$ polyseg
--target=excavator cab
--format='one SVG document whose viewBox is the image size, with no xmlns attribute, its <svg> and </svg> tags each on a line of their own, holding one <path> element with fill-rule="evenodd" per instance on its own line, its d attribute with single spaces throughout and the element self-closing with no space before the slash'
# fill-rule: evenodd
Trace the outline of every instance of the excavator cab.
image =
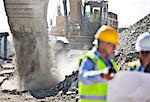
<svg viewBox="0 0 150 102">
<path fill-rule="evenodd" d="M 63 14 L 60 13 L 60 7 L 59 7 L 56 19 L 56 27 L 53 27 L 54 34 L 64 36 L 68 39 L 69 43 L 69 48 L 74 49 L 86 49 L 86 50 L 91 48 L 92 44 L 91 42 L 93 42 L 95 33 L 96 33 L 97 29 L 101 27 L 101 25 L 106 24 L 107 24 L 108 14 L 108 2 L 104 0 L 62 0 L 63 8 Z M 61 20 L 63 23 L 60 24 Z"/>
<path fill-rule="evenodd" d="M 102 25 L 107 24 L 108 12 L 108 2 L 103 0 L 86 0 L 84 3 L 84 14 L 83 18 L 84 22 L 83 21 L 84 26 L 84 28 L 83 26 L 85 32 L 88 32 L 93 35 L 94 34 L 95 34 L 98 28 Z"/>
</svg>

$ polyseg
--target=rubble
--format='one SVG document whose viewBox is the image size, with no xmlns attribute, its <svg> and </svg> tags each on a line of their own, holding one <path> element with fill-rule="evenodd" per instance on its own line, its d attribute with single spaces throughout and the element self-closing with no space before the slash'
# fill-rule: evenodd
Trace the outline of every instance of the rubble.
<svg viewBox="0 0 150 102">
<path fill-rule="evenodd" d="M 76 87 L 77 82 L 78 72 L 74 72 L 76 73 L 72 73 L 72 75 L 69 75 L 65 77 L 67 78 L 55 86 L 49 89 L 41 90 L 35 90 L 29 93 L 22 93 L 22 95 L 21 97 L 25 100 L 30 101 L 34 101 L 32 102 L 39 100 L 43 101 L 58 102 L 62 101 L 69 102 L 74 102 L 76 98 L 77 95 L 76 90 L 77 90 Z M 117 50 L 116 49 L 115 59 L 119 65 L 119 68 L 126 68 L 126 62 L 134 60 L 136 60 L 137 54 L 134 52 L 136 52 L 134 48 L 135 48 L 134 46 L 137 36 L 142 33 L 146 31 L 150 32 L 150 14 L 149 14 L 129 28 L 124 31 L 120 34 L 120 44 Z M 12 91 L 12 92 L 6 91 L 7 95 L 9 93 L 14 96 L 18 92 Z M 65 92 L 66 90 L 69 91 L 64 94 L 62 94 L 64 89 Z M 8 96 L 4 98 L 10 98 L 11 96 Z M 64 85 L 68 87 L 65 89 Z M 2 67 L 6 66 L 7 65 L 2 65 Z M 6 70 L 8 68 L 2 68 Z M 0 99 L 3 99 L 1 98 L 2 96 L 1 95 Z M 13 100 L 13 98 L 10 99 Z M 38 99 L 35 99 L 36 98 Z"/>
<path fill-rule="evenodd" d="M 3 102 L 8 102 L 8 100 L 14 101 L 16 102 L 25 101 L 30 102 L 28 101 L 33 102 L 46 102 L 44 101 L 49 102 L 74 102 L 74 101 L 76 98 L 76 93 L 74 89 L 74 86 L 77 86 L 75 85 L 71 86 L 73 82 L 75 82 L 77 79 L 78 75 L 78 71 L 76 72 L 72 72 L 72 74 L 71 75 L 67 75 L 65 79 L 61 82 L 53 87 L 49 89 L 41 90 L 25 91 L 21 91 L 13 89 L 11 90 L 2 89 L 2 87 L 1 85 L 6 82 L 7 82 L 7 80 L 12 78 L 11 73 L 14 73 L 14 69 L 10 69 L 7 67 L 8 68 L 3 67 L 0 71 L 0 73 L 6 75 L 4 74 L 10 73 L 9 75 L 5 77 L 5 76 L 1 75 L 3 76 L 0 75 L 0 101 Z M 69 91 L 67 93 L 63 94 L 60 92 L 67 91 L 65 90 Z M 64 88 L 65 87 L 67 88 Z M 71 87 L 73 88 L 70 88 Z"/>
<path fill-rule="evenodd" d="M 61 90 L 64 95 L 66 94 L 66 95 L 70 94 L 66 92 L 70 90 L 71 91 L 75 91 L 71 93 L 73 93 L 77 90 L 73 90 L 73 85 L 71 88 L 72 83 L 76 81 L 78 77 L 78 70 L 77 72 L 73 72 L 72 75 L 66 76 L 66 79 L 61 82 L 53 87 L 49 89 L 43 90 L 39 90 L 31 91 L 31 94 L 35 97 L 39 99 L 41 99 L 47 97 L 54 96 L 58 95 Z"/>
<path fill-rule="evenodd" d="M 3 69 L 14 69 L 14 67 L 15 65 L 10 62 L 11 63 L 5 63 L 1 65 Z"/>
<path fill-rule="evenodd" d="M 8 78 L 6 77 L 0 76 L 0 85 Z"/>
<path fill-rule="evenodd" d="M 14 72 L 14 70 L 13 69 L 10 69 L 6 70 L 0 71 L 0 76 L 4 75 L 5 74 L 10 74 Z"/>
<path fill-rule="evenodd" d="M 9 100 L 17 102 L 24 101 L 37 102 L 46 102 L 44 101 L 53 102 L 73 102 L 75 101 L 78 94 L 76 93 L 77 89 L 77 85 L 78 79 L 77 81 L 78 75 L 78 71 L 75 71 L 77 72 L 73 72 L 71 75 L 67 75 L 63 81 L 53 87 L 49 89 L 38 90 L 34 90 L 29 92 L 25 92 L 16 90 L 0 90 L 0 101 L 4 102 L 8 102 Z M 150 32 L 150 14 L 149 14 L 132 26 L 125 30 L 120 34 L 120 44 L 115 54 L 115 59 L 119 65 L 119 68 L 125 69 L 126 67 L 126 62 L 136 60 L 137 56 L 134 45 L 137 37 L 140 34 L 147 31 Z M 0 85 L 2 88 L 1 84 L 7 80 L 9 78 L 11 78 L 11 73 L 14 73 L 14 66 L 11 66 L 11 64 L 6 63 L 2 65 L 1 64 L 0 75 Z M 77 55 L 74 54 L 73 55 L 71 51 L 66 57 L 67 58 L 71 58 Z M 61 49 L 60 49 L 56 52 L 60 53 Z M 74 52 L 78 54 L 80 53 L 78 52 Z M 5 75 L 7 76 L 2 76 Z M 62 70 L 64 70 L 63 68 Z M 120 85 L 119 83 L 118 85 Z M 9 75 L 6 75 L 7 74 Z"/>
<path fill-rule="evenodd" d="M 119 34 L 120 43 L 117 49 L 115 54 L 116 56 L 116 60 L 119 65 L 119 68 L 124 69 L 126 69 L 126 62 L 132 61 L 137 59 L 137 56 L 135 48 L 135 43 L 138 36 L 144 32 L 150 32 L 150 14 L 147 15 L 136 23 L 128 28 L 129 29 L 126 29 L 122 32 Z"/>
</svg>

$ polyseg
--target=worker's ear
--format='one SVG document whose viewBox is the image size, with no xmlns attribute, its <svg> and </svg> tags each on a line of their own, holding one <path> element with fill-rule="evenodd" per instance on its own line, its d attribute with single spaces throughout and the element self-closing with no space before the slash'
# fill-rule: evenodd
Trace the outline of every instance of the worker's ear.
<svg viewBox="0 0 150 102">
<path fill-rule="evenodd" d="M 140 52 L 139 51 L 137 57 L 140 57 L 138 58 L 142 57 L 142 53 Z"/>
</svg>

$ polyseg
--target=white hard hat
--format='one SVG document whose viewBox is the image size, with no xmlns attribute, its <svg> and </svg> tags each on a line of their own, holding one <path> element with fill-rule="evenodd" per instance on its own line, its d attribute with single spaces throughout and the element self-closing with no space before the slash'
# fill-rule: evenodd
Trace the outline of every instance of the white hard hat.
<svg viewBox="0 0 150 102">
<path fill-rule="evenodd" d="M 141 51 L 150 51 L 150 33 L 148 32 L 144 32 L 146 33 L 141 34 L 137 39 L 136 43 L 135 48 L 138 52 Z"/>
</svg>

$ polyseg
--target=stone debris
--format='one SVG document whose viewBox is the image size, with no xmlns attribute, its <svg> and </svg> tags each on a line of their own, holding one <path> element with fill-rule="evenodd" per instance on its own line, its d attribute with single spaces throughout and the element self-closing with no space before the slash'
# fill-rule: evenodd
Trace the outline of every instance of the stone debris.
<svg viewBox="0 0 150 102">
<path fill-rule="evenodd" d="M 150 32 L 150 14 L 147 15 L 143 18 L 133 25 L 131 26 L 127 29 L 120 33 L 119 37 L 120 41 L 120 43 L 115 53 L 116 60 L 119 65 L 119 68 L 124 69 L 126 69 L 126 63 L 130 61 L 133 61 L 137 59 L 137 53 L 136 55 L 135 45 L 137 37 L 141 34 L 145 32 Z"/>
<path fill-rule="evenodd" d="M 6 63 L 1 65 L 3 69 L 14 69 L 14 65 L 11 63 Z"/>
<path fill-rule="evenodd" d="M 72 75 L 66 76 L 66 79 L 61 82 L 53 87 L 49 89 L 41 90 L 39 90 L 31 91 L 31 94 L 35 97 L 39 99 L 41 99 L 47 97 L 54 96 L 59 94 L 62 95 L 62 94 L 65 95 L 70 94 L 66 92 L 71 91 L 73 92 L 71 93 L 75 93 L 76 90 L 73 90 L 73 88 L 71 88 L 71 84 L 75 81 L 77 80 L 78 74 L 78 70 L 77 72 L 73 72 Z"/>
<path fill-rule="evenodd" d="M 2 83 L 8 78 L 6 77 L 0 76 L 0 85 L 2 85 Z"/>
<path fill-rule="evenodd" d="M 73 72 L 71 75 L 67 75 L 63 81 L 53 87 L 49 89 L 39 90 L 34 90 L 29 92 L 25 92 L 14 90 L 0 90 L 0 101 L 3 102 L 7 102 L 10 100 L 16 102 L 24 101 L 31 102 L 75 102 L 76 98 L 77 97 L 78 97 L 77 91 L 78 75 L 78 70 L 77 72 Z M 118 64 L 119 68 L 124 69 L 128 68 L 127 67 L 127 62 L 131 61 L 136 60 L 137 56 L 137 54 L 135 50 L 135 42 L 137 38 L 139 35 L 140 34 L 144 32 L 150 32 L 150 13 L 143 18 L 132 26 L 127 29 L 124 30 L 120 35 L 120 43 L 118 48 L 115 53 L 115 57 L 114 58 Z M 0 87 L 2 84 L 6 80 L 11 77 L 11 73 L 14 73 L 14 65 L 8 64 L 4 63 L 6 64 L 1 65 L 0 72 Z M 124 101 L 125 102 L 133 102 L 134 101 L 128 101 Z M 68 54 L 68 56 L 74 57 L 73 56 Z M 123 102 L 122 100 L 118 102 Z M 136 101 L 135 101 L 134 102 L 137 102 L 139 101 Z M 146 101 L 149 102 L 149 101 L 150 100 Z M 140 101 L 140 102 L 144 102 L 142 101 Z M 117 102 L 116 100 L 115 102 Z"/>
<path fill-rule="evenodd" d="M 5 74 L 9 74 L 14 73 L 14 69 L 10 69 L 6 70 L 0 71 L 0 76 L 4 75 Z"/>
</svg>

